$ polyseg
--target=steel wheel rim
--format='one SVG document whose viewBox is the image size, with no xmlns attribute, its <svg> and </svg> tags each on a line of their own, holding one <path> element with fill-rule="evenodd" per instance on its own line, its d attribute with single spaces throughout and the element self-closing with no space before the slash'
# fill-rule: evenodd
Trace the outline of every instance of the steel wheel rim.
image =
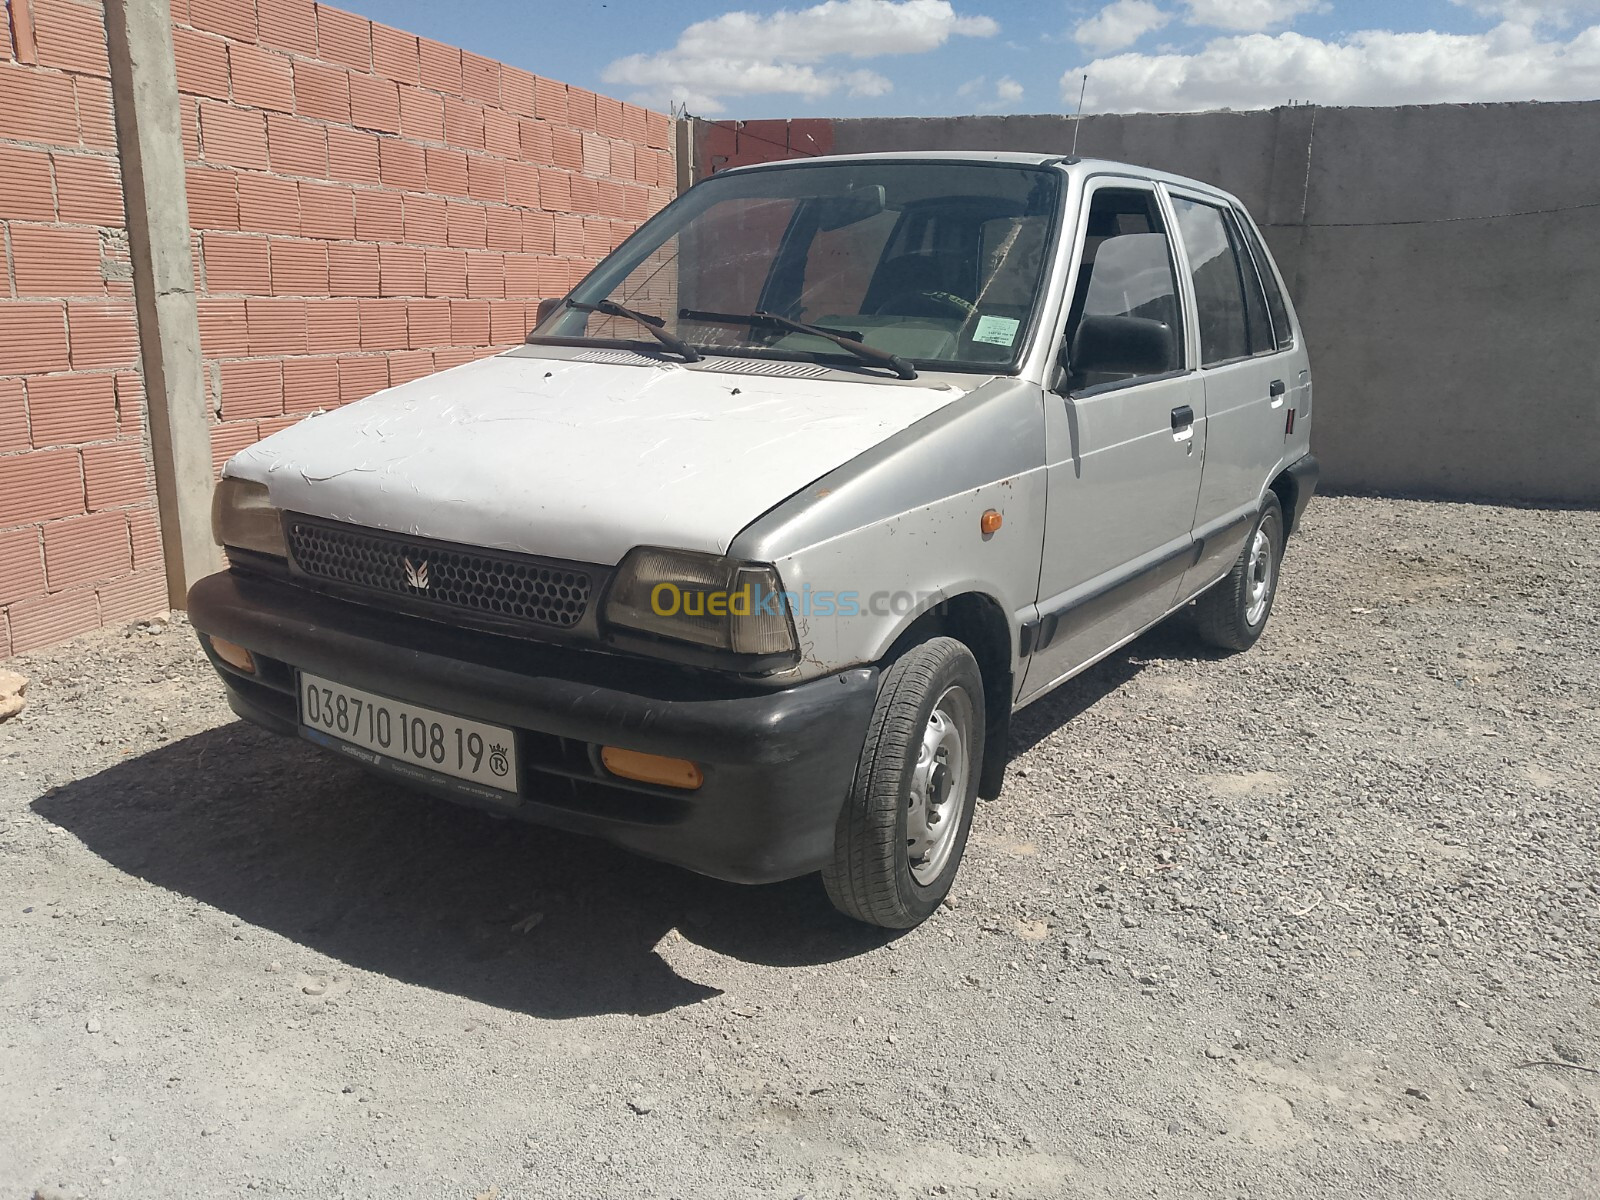
<svg viewBox="0 0 1600 1200">
<path fill-rule="evenodd" d="M 1246 621 L 1252 627 L 1259 625 L 1264 618 L 1271 595 L 1275 567 L 1272 538 L 1268 529 L 1264 525 L 1257 528 L 1252 541 L 1247 564 L 1246 583 Z"/>
<path fill-rule="evenodd" d="M 917 759 L 910 783 L 906 821 L 906 841 L 908 860 L 913 879 L 921 886 L 931 885 L 945 869 L 954 851 L 969 791 L 972 702 L 962 686 L 950 686 L 933 706 L 917 749 Z"/>
</svg>

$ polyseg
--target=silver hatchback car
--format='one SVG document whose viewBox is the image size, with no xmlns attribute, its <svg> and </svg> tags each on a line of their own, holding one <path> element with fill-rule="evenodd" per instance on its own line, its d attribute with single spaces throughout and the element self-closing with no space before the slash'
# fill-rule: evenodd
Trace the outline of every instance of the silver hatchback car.
<svg viewBox="0 0 1600 1200">
<path fill-rule="evenodd" d="M 881 926 L 908 927 L 929 916 L 952 885 L 979 797 L 1001 790 L 1011 714 L 1191 603 L 1199 636 L 1231 651 L 1251 647 L 1270 617 L 1283 554 L 1318 481 L 1309 443 L 1313 388 L 1303 338 L 1280 276 L 1244 206 L 1216 187 L 1131 166 L 1050 156 L 964 153 L 835 157 L 738 169 L 702 181 L 647 223 L 564 298 L 546 300 L 526 345 L 311 417 L 233 457 L 215 496 L 215 531 L 231 566 L 192 589 L 191 617 L 239 715 L 434 793 L 586 834 L 723 879 L 763 883 L 816 872 L 842 912 Z"/>
</svg>

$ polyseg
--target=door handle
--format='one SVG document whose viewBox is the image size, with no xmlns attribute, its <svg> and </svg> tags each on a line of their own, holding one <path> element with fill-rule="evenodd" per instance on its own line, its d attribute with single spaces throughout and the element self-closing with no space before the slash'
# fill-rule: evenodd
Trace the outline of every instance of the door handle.
<svg viewBox="0 0 1600 1200">
<path fill-rule="evenodd" d="M 1286 386 L 1283 380 L 1272 380 L 1269 389 L 1269 395 L 1272 401 L 1271 408 L 1276 409 L 1283 404 L 1286 391 Z"/>
<path fill-rule="evenodd" d="M 1192 454 L 1193 450 L 1194 424 L 1194 410 L 1188 404 L 1171 409 L 1172 436 L 1175 443 L 1186 445 L 1186 452 Z"/>
</svg>

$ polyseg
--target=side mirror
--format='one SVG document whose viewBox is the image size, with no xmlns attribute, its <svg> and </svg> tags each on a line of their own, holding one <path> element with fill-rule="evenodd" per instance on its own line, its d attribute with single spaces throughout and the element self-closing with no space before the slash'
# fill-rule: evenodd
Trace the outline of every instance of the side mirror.
<svg viewBox="0 0 1600 1200">
<path fill-rule="evenodd" d="M 547 320 L 564 306 L 565 302 L 564 296 L 554 298 L 545 298 L 538 301 L 536 316 L 535 328 L 543 325 Z"/>
<path fill-rule="evenodd" d="M 1175 369 L 1177 343 L 1172 328 L 1164 322 L 1146 318 L 1122 316 L 1086 316 L 1081 319 L 1071 350 L 1071 369 L 1078 378 L 1093 374 L 1108 374 L 1132 376 L 1159 375 Z"/>
</svg>

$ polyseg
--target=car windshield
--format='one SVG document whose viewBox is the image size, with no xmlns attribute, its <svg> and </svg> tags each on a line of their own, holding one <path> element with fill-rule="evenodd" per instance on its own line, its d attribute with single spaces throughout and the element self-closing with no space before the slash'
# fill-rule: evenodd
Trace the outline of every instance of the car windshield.
<svg viewBox="0 0 1600 1200">
<path fill-rule="evenodd" d="M 668 353 L 674 340 L 680 353 L 754 354 L 880 365 L 890 357 L 934 369 L 997 370 L 1015 367 L 1032 325 L 1058 208 L 1060 172 L 1028 165 L 879 160 L 792 165 L 713 176 L 666 208 L 592 272 L 528 339 L 616 341 Z"/>
</svg>

